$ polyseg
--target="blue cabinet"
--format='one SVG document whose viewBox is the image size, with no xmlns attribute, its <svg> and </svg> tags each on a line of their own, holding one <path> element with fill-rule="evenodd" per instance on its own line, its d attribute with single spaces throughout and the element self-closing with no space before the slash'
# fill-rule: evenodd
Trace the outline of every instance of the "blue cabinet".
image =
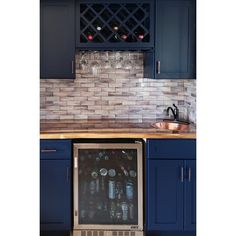
<svg viewBox="0 0 236 236">
<path fill-rule="evenodd" d="M 71 225 L 71 221 L 70 217 L 71 213 L 70 205 L 71 199 L 70 200 L 71 192 L 70 180 L 71 176 L 71 164 L 69 160 L 41 160 L 40 163 L 40 230 L 70 230 Z"/>
<path fill-rule="evenodd" d="M 40 158 L 40 230 L 44 231 L 51 230 L 71 230 L 71 196 L 72 198 L 71 191 L 72 191 L 71 187 L 72 183 L 71 178 L 71 142 L 68 140 L 41 140 L 41 145 L 40 149 L 41 153 Z M 56 156 L 58 151 L 58 157 Z"/>
<path fill-rule="evenodd" d="M 196 144 L 196 140 L 191 139 L 187 140 L 165 139 L 149 139 L 147 142 L 147 163 L 146 167 L 147 177 L 146 181 L 147 199 L 146 203 L 147 209 L 147 231 L 195 231 L 196 227 L 196 162 L 195 158 Z M 188 157 L 186 154 L 186 149 L 188 154 Z"/>
<path fill-rule="evenodd" d="M 171 161 L 167 160 L 151 160 L 147 162 L 148 174 L 148 179 L 147 177 L 148 185 L 148 199 L 147 203 L 148 213 L 148 229 L 153 230 L 181 230 L 183 226 L 183 192 L 184 186 L 181 180 L 181 168 L 183 168 L 183 161 L 175 160 Z"/>
<path fill-rule="evenodd" d="M 196 23 L 195 4 L 195 0 L 156 0 L 156 21 L 155 28 L 156 26 L 155 45 L 155 77 L 158 79 L 196 79 L 196 51 L 196 32 Z"/>
<path fill-rule="evenodd" d="M 74 79 L 75 75 L 74 70 L 75 44 L 75 31 L 74 0 L 41 0 L 40 3 L 40 78 L 51 79 Z"/>
<path fill-rule="evenodd" d="M 187 160 L 186 162 L 185 160 L 186 176 L 185 182 L 184 197 L 185 201 L 184 208 L 184 216 L 185 214 L 184 223 L 184 229 L 189 230 L 194 230 L 196 227 L 196 161 L 194 160 Z"/>
</svg>

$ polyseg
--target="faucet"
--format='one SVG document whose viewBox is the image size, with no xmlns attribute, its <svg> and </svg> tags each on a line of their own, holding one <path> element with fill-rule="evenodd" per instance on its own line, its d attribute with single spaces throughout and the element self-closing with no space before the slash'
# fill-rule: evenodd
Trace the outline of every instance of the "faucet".
<svg viewBox="0 0 236 236">
<path fill-rule="evenodd" d="M 175 121 L 179 121 L 179 111 L 178 107 L 174 104 L 173 103 L 174 110 L 172 107 L 168 107 L 167 110 L 167 114 L 169 117 L 169 111 L 171 110 L 172 113 Z"/>
</svg>

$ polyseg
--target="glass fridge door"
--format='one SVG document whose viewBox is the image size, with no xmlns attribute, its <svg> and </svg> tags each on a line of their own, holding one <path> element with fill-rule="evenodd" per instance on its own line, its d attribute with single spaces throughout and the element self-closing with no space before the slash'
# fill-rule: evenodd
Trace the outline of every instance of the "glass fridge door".
<svg viewBox="0 0 236 236">
<path fill-rule="evenodd" d="M 122 144 L 84 144 L 74 144 L 74 224 L 74 228 L 83 229 L 141 229 L 142 227 L 143 210 L 142 205 L 142 193 L 143 189 L 142 184 L 142 144 L 130 144 L 126 143 Z"/>
</svg>

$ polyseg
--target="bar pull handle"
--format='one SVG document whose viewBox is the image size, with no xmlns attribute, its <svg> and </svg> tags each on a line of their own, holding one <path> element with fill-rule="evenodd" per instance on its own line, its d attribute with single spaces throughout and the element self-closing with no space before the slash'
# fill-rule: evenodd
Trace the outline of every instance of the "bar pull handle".
<svg viewBox="0 0 236 236">
<path fill-rule="evenodd" d="M 72 74 L 74 74 L 74 61 L 73 59 L 71 64 Z"/>
<path fill-rule="evenodd" d="M 160 74 L 161 72 L 161 62 L 159 61 L 157 61 L 157 74 Z"/>
<path fill-rule="evenodd" d="M 69 167 L 67 167 L 66 172 L 66 178 L 68 184 L 69 182 Z"/>
<path fill-rule="evenodd" d="M 43 153 L 47 153 L 56 152 L 58 150 L 54 149 L 41 149 L 42 154 Z"/>
<path fill-rule="evenodd" d="M 75 169 L 78 168 L 78 158 L 76 157 L 74 157 L 74 167 Z"/>
<path fill-rule="evenodd" d="M 184 167 L 181 167 L 181 181 L 183 184 L 184 180 Z"/>
<path fill-rule="evenodd" d="M 191 171 L 192 172 L 190 167 L 189 166 L 188 173 L 188 181 L 191 182 L 191 173 L 192 175 Z"/>
</svg>

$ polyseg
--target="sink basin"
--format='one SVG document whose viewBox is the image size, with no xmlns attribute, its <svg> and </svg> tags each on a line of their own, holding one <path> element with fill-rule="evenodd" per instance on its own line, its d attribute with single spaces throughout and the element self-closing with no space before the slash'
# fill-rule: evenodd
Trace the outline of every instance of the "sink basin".
<svg viewBox="0 0 236 236">
<path fill-rule="evenodd" d="M 189 129 L 189 123 L 185 122 L 171 121 L 167 120 L 167 121 L 164 120 L 162 121 L 157 122 L 151 125 L 154 126 L 152 127 L 163 130 L 180 131 L 184 131 Z"/>
</svg>

